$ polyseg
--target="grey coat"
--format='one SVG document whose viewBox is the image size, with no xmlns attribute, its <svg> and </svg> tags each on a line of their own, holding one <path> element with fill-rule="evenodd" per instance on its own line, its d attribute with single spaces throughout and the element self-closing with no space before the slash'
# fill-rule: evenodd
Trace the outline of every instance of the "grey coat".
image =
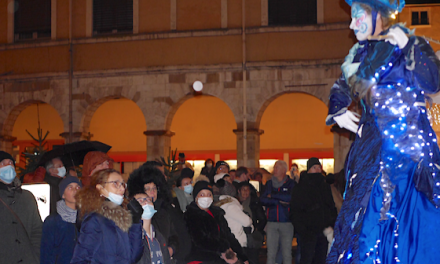
<svg viewBox="0 0 440 264">
<path fill-rule="evenodd" d="M 0 250 L 1 262 L 10 264 L 17 263 L 23 263 L 30 264 L 39 263 L 40 248 L 40 244 L 42 232 L 42 223 L 35 198 L 29 191 L 20 189 L 21 184 L 17 177 L 11 185 L 7 185 L 0 181 L 0 198 L 12 209 L 22 222 L 22 225 L 4 204 L 0 201 L 0 232 L 1 236 L 0 243 Z"/>
</svg>

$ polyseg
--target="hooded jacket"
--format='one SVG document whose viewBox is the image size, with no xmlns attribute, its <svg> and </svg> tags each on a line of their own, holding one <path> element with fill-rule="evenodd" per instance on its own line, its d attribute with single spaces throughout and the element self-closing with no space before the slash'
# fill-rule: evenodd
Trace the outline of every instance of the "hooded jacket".
<svg viewBox="0 0 440 264">
<path fill-rule="evenodd" d="M 232 233 L 224 216 L 225 212 L 220 208 L 212 205 L 209 209 L 213 216 L 212 216 L 207 212 L 199 208 L 195 202 L 192 202 L 187 208 L 187 210 L 184 215 L 187 227 L 191 238 L 192 246 L 189 256 L 187 258 L 188 261 L 214 262 L 225 263 L 220 257 L 227 249 L 231 248 L 236 253 L 238 258 L 243 262 L 248 260 L 239 243 Z"/>
<path fill-rule="evenodd" d="M 291 199 L 291 192 L 296 183 L 286 175 L 283 184 L 278 188 L 273 187 L 273 180 L 269 180 L 266 185 L 264 192 L 260 197 L 261 204 L 266 206 L 266 214 L 268 222 L 290 222 L 289 216 L 290 206 L 282 203 L 283 202 L 289 203 Z"/>
<path fill-rule="evenodd" d="M 243 212 L 243 208 L 239 201 L 231 196 L 225 195 L 221 195 L 219 198 L 220 201 L 216 203 L 221 208 L 225 211 L 225 218 L 232 233 L 238 241 L 242 247 L 247 247 L 247 237 L 245 233 L 243 227 L 252 227 L 252 220 L 247 214 Z"/>
<path fill-rule="evenodd" d="M 0 182 L 0 199 L 10 207 L 19 218 L 21 223 L 17 219 L 4 204 L 0 201 L 0 262 L 9 264 L 18 263 L 23 263 L 30 264 L 39 263 L 40 251 L 40 244 L 42 232 L 42 223 L 35 198 L 29 191 L 21 189 L 21 181 L 16 177 L 10 186 Z"/>
<path fill-rule="evenodd" d="M 142 256 L 143 252 L 142 231 L 142 227 L 140 223 L 132 224 L 132 217 L 129 211 L 109 201 L 105 201 L 97 212 L 89 213 L 84 219 L 81 226 L 80 234 L 77 245 L 76 245 L 71 263 L 104 263 L 108 264 L 115 263 L 125 264 L 130 263 L 136 263 Z"/>
<path fill-rule="evenodd" d="M 330 226 L 333 227 L 336 220 L 337 212 L 333 199 L 330 186 L 326 181 L 324 176 L 320 173 L 309 174 L 307 173 L 302 173 L 298 185 L 293 188 L 291 204 L 291 217 L 295 230 L 301 235 L 317 234 L 322 232 L 325 228 Z"/>
</svg>

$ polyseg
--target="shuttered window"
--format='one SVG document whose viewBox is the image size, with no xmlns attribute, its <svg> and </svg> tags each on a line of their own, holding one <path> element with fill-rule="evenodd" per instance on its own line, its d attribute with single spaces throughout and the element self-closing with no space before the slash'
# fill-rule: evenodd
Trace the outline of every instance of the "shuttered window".
<svg viewBox="0 0 440 264">
<path fill-rule="evenodd" d="M 14 9 L 15 7 L 14 20 L 14 28 L 15 40 L 24 40 L 42 38 L 50 38 L 51 34 L 51 0 L 15 0 Z"/>
<path fill-rule="evenodd" d="M 317 24 L 317 0 L 269 0 L 268 13 L 269 11 L 269 25 L 298 25 Z"/>
<path fill-rule="evenodd" d="M 133 0 L 93 0 L 93 30 L 94 34 L 99 34 L 131 32 L 133 31 Z"/>
<path fill-rule="evenodd" d="M 410 14 L 412 14 L 411 18 L 411 24 L 412 26 L 421 25 L 427 25 L 431 24 L 429 22 L 428 11 L 414 11 Z"/>
</svg>

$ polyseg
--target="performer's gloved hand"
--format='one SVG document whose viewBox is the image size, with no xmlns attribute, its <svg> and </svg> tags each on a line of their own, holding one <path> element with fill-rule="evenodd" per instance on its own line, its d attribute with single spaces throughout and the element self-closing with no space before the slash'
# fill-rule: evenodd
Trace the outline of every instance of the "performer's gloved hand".
<svg viewBox="0 0 440 264">
<path fill-rule="evenodd" d="M 130 211 L 132 215 L 132 222 L 135 223 L 140 223 L 141 217 L 143 213 L 143 209 L 139 202 L 135 199 L 133 198 L 129 203 L 127 206 L 127 207 Z"/>
<path fill-rule="evenodd" d="M 326 228 L 325 228 L 323 232 L 323 233 L 326 237 L 328 242 L 331 243 L 332 243 L 334 234 L 334 231 L 332 227 L 331 226 Z"/>
<path fill-rule="evenodd" d="M 359 118 L 355 116 L 355 114 L 349 110 L 348 109 L 345 113 L 338 116 L 332 118 L 336 121 L 336 123 L 342 128 L 346 128 L 346 129 L 351 131 L 354 133 L 356 133 L 358 129 L 358 124 L 355 123 L 359 122 Z"/>
<path fill-rule="evenodd" d="M 409 39 L 402 29 L 399 27 L 395 27 L 390 29 L 387 35 L 389 37 L 384 41 L 388 42 L 393 45 L 397 45 L 400 49 L 403 49 L 407 44 L 408 43 Z"/>
</svg>

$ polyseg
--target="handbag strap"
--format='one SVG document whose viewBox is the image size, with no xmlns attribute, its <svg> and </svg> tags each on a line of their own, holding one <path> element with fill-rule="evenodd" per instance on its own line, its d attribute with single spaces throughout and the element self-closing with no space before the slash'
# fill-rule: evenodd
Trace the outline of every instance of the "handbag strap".
<svg viewBox="0 0 440 264">
<path fill-rule="evenodd" d="M 29 236 L 25 227 L 24 226 L 24 225 L 18 216 L 1 198 L 0 197 L 0 202 L 2 202 L 6 207 L 18 221 L 20 223 L 24 230 L 28 238 L 29 238 Z"/>
</svg>

